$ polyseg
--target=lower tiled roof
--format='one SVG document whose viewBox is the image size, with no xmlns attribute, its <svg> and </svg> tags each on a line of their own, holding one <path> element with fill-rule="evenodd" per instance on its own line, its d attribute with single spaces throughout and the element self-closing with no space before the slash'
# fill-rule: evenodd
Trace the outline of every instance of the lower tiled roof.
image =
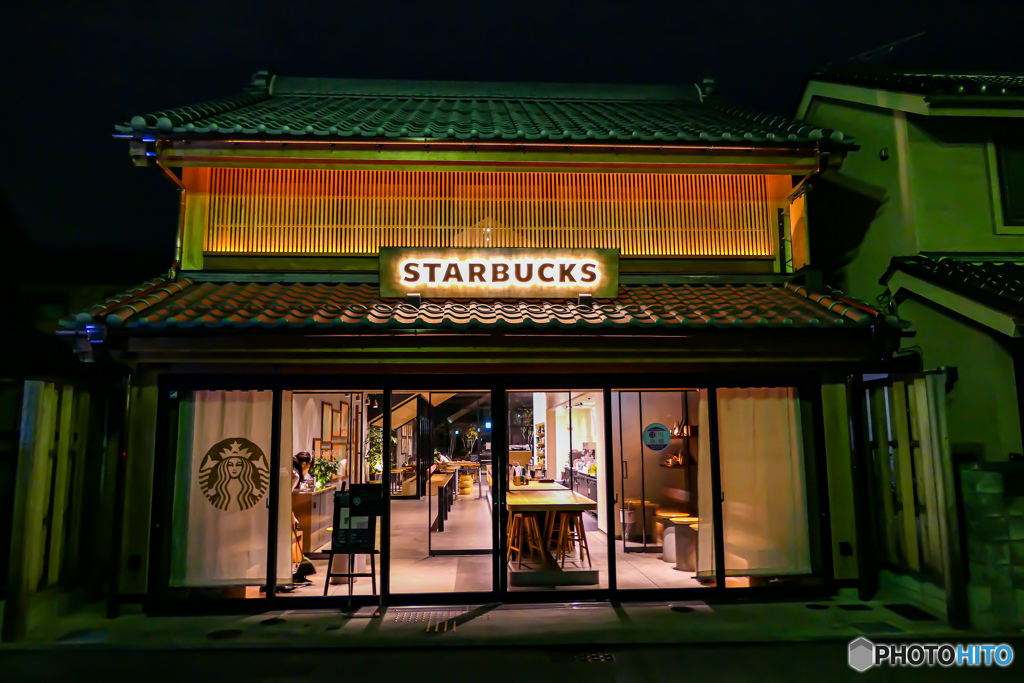
<svg viewBox="0 0 1024 683">
<path fill-rule="evenodd" d="M 83 327 L 86 323 L 105 322 L 109 327 L 141 332 L 148 330 L 258 328 L 328 328 L 343 331 L 459 330 L 473 329 L 498 332 L 516 330 L 595 332 L 626 330 L 723 327 L 759 329 L 770 328 L 836 328 L 868 326 L 877 320 L 877 313 L 864 305 L 829 295 L 814 294 L 802 286 L 753 284 L 623 285 L 616 299 L 596 300 L 590 305 L 580 305 L 577 300 L 426 300 L 417 306 L 403 299 L 382 298 L 375 284 L 268 282 L 196 282 L 186 278 L 173 282 L 156 280 L 91 308 L 62 323 L 65 328 Z"/>
<path fill-rule="evenodd" d="M 887 284 L 893 273 L 898 270 L 1012 315 L 1024 315 L 1024 254 L 1010 253 L 997 255 L 972 255 L 931 257 L 924 255 L 894 258 L 880 283 Z"/>
</svg>

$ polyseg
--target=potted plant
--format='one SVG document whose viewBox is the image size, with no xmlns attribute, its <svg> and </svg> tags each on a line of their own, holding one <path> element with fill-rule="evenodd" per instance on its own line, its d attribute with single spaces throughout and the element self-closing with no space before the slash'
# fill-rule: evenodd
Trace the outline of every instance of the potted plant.
<svg viewBox="0 0 1024 683">
<path fill-rule="evenodd" d="M 340 467 L 340 463 L 332 459 L 318 457 L 314 457 L 309 470 L 310 474 L 314 477 L 316 484 L 316 489 L 320 490 L 329 486 L 333 477 L 338 474 Z"/>
</svg>

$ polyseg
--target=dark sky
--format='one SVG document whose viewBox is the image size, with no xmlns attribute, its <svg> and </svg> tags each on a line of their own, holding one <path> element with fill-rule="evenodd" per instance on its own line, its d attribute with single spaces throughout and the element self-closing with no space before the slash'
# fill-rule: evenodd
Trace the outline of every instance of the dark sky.
<svg viewBox="0 0 1024 683">
<path fill-rule="evenodd" d="M 1020 44 L 1018 3 L 867 0 L 855 2 L 776 0 L 748 1 L 574 3 L 563 0 L 486 2 L 286 2 L 116 2 L 97 0 L 93 2 L 35 2 L 6 13 L 0 35 L 0 118 L 4 147 L 0 175 L 0 200 L 37 244 L 172 250 L 176 211 L 175 190 L 156 170 L 131 167 L 125 142 L 111 139 L 113 124 L 137 114 L 223 96 L 245 85 L 253 72 L 264 67 L 284 74 L 376 78 L 649 83 L 686 83 L 705 76 L 714 77 L 725 100 L 775 113 L 792 116 L 806 76 L 826 61 L 838 63 L 867 50 L 925 29 L 928 35 L 887 56 L 938 68 L 1023 69 L 1024 51 Z"/>
</svg>

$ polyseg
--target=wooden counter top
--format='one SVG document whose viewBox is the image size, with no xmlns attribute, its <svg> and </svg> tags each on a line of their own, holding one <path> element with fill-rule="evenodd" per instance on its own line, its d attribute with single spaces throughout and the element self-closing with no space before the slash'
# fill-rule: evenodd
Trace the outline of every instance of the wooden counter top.
<svg viewBox="0 0 1024 683">
<path fill-rule="evenodd" d="M 519 485 L 510 483 L 509 488 L 509 492 L 522 491 L 566 491 L 570 489 L 556 482 L 542 483 L 534 481 L 524 485 Z"/>
<path fill-rule="evenodd" d="M 564 489 L 562 490 L 528 491 L 510 491 L 506 497 L 507 507 L 510 512 L 571 512 L 597 509 L 597 503 L 592 500 L 573 491 Z"/>
</svg>

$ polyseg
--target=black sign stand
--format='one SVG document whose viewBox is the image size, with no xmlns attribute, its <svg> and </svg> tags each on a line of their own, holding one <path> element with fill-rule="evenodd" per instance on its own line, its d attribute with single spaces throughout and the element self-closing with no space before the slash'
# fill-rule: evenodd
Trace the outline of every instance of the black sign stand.
<svg viewBox="0 0 1024 683">
<path fill-rule="evenodd" d="M 358 577 L 370 577 L 372 582 L 372 594 L 379 597 L 378 608 L 371 617 L 380 617 L 383 612 L 383 596 L 377 592 L 375 556 L 380 552 L 376 547 L 376 523 L 382 507 L 382 493 L 380 484 L 354 484 L 347 490 L 344 482 L 341 489 L 334 493 L 333 528 L 324 588 L 325 598 L 332 578 L 347 578 L 349 586 L 347 611 L 351 616 L 354 579 Z M 357 553 L 369 555 L 371 567 L 369 573 L 354 573 L 354 557 Z M 335 554 L 346 554 L 348 559 L 346 572 L 332 572 Z"/>
</svg>

